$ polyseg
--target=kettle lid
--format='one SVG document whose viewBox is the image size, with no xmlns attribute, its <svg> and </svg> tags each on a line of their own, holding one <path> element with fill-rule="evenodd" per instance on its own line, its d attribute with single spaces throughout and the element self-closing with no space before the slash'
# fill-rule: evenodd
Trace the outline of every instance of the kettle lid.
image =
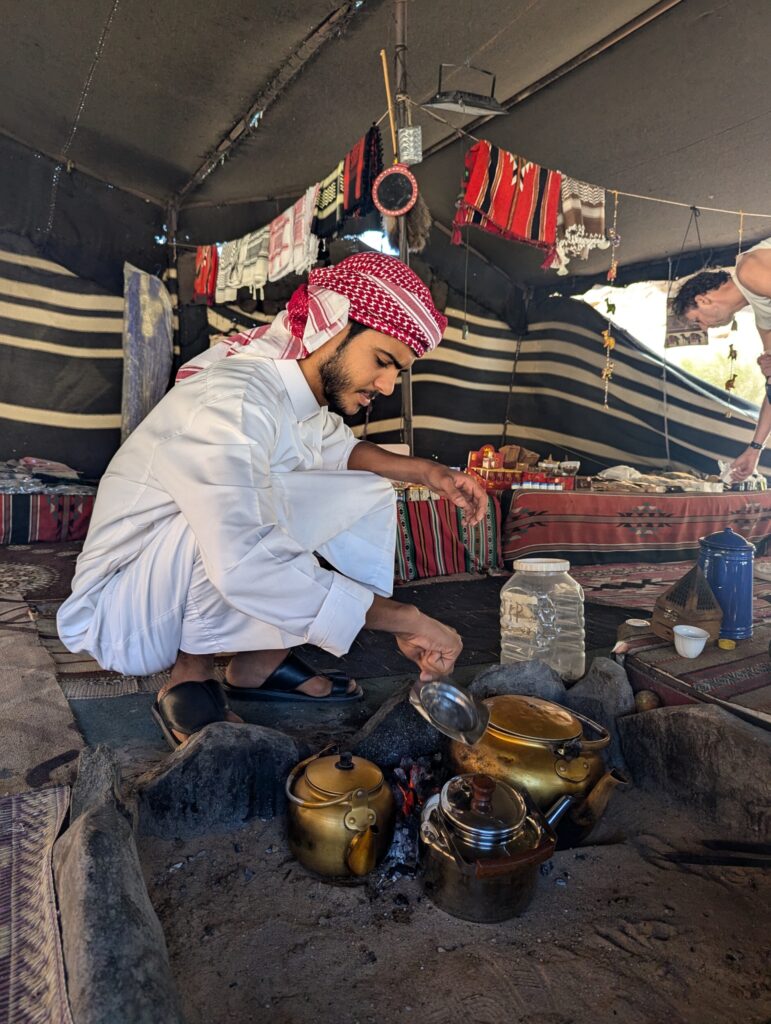
<svg viewBox="0 0 771 1024">
<path fill-rule="evenodd" d="M 446 783 L 441 792 L 439 804 L 444 820 L 470 845 L 484 849 L 510 842 L 522 829 L 527 816 L 525 800 L 519 791 L 504 781 L 484 774 L 457 775 Z"/>
<path fill-rule="evenodd" d="M 361 789 L 371 793 L 383 784 L 383 774 L 380 768 L 372 762 L 347 752 L 314 758 L 307 766 L 305 770 L 306 781 L 310 787 L 326 797 L 336 797 L 357 789 Z"/>
<path fill-rule="evenodd" d="M 515 695 L 510 694 L 488 698 L 485 702 L 490 708 L 490 728 L 497 732 L 522 738 L 544 741 L 559 741 L 581 738 L 582 728 L 580 721 L 565 707 L 535 696 Z"/>
<path fill-rule="evenodd" d="M 452 739 L 471 745 L 477 742 L 486 730 L 490 715 L 489 709 L 466 691 L 462 690 L 448 682 L 432 682 L 424 684 L 419 690 L 413 688 L 409 695 L 410 702 L 417 711 L 438 730 Z"/>
<path fill-rule="evenodd" d="M 726 528 L 704 537 L 700 538 L 700 545 L 714 549 L 734 551 L 749 550 L 755 551 L 755 546 L 741 535 L 737 533 L 730 527 Z"/>
</svg>

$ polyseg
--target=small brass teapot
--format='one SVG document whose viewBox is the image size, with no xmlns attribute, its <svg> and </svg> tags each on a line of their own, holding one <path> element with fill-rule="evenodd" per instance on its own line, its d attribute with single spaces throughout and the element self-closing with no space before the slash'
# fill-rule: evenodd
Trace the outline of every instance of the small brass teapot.
<svg viewBox="0 0 771 1024">
<path fill-rule="evenodd" d="M 347 752 L 339 753 L 333 748 L 326 749 L 298 764 L 289 774 L 286 784 L 286 794 L 289 800 L 288 837 L 291 853 L 309 870 L 328 877 L 363 876 L 369 873 L 385 855 L 392 841 L 395 822 L 395 805 L 392 793 L 379 767 L 371 762 Z"/>
</svg>

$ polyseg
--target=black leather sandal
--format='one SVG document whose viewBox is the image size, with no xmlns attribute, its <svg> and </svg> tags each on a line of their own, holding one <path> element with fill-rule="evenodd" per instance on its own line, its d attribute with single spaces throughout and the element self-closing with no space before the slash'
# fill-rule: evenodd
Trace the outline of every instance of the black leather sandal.
<svg viewBox="0 0 771 1024">
<path fill-rule="evenodd" d="M 180 746 L 180 742 L 174 735 L 173 730 L 188 736 L 200 730 L 209 724 L 227 720 L 228 705 L 220 683 L 212 678 L 205 681 L 188 681 L 176 685 L 154 703 L 151 712 L 171 749 L 175 750 Z"/>
<path fill-rule="evenodd" d="M 357 685 L 353 691 L 348 692 L 349 679 L 344 673 L 337 670 L 319 670 L 310 666 L 291 651 L 260 687 L 249 687 L 233 686 L 223 682 L 222 688 L 227 696 L 235 700 L 249 701 L 272 700 L 288 700 L 320 703 L 341 702 L 357 700 L 363 698 L 363 690 Z M 327 696 L 315 696 L 297 691 L 298 687 L 315 676 L 322 676 L 331 680 L 332 688 Z"/>
</svg>

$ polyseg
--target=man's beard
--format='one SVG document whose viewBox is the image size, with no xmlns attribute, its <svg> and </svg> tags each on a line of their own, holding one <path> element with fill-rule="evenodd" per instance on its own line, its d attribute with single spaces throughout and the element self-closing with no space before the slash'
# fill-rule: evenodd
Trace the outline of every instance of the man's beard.
<svg viewBox="0 0 771 1024">
<path fill-rule="evenodd" d="M 320 377 L 325 399 L 331 411 L 343 416 L 350 416 L 355 414 L 344 409 L 341 405 L 347 392 L 350 396 L 355 390 L 350 376 L 345 368 L 342 354 L 348 343 L 347 338 L 320 368 Z"/>
</svg>

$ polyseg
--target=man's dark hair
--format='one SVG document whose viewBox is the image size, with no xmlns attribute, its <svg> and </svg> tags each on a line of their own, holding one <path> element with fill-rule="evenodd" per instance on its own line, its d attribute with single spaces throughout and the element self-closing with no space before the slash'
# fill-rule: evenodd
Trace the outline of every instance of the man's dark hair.
<svg viewBox="0 0 771 1024">
<path fill-rule="evenodd" d="M 358 335 L 370 329 L 367 325 L 361 323 L 349 317 L 348 324 L 349 330 L 345 340 L 348 342 Z"/>
<path fill-rule="evenodd" d="M 705 271 L 697 274 L 684 282 L 672 302 L 672 309 L 676 316 L 683 317 L 688 311 L 696 306 L 696 297 L 716 289 L 730 279 L 729 274 L 723 271 Z"/>
</svg>

